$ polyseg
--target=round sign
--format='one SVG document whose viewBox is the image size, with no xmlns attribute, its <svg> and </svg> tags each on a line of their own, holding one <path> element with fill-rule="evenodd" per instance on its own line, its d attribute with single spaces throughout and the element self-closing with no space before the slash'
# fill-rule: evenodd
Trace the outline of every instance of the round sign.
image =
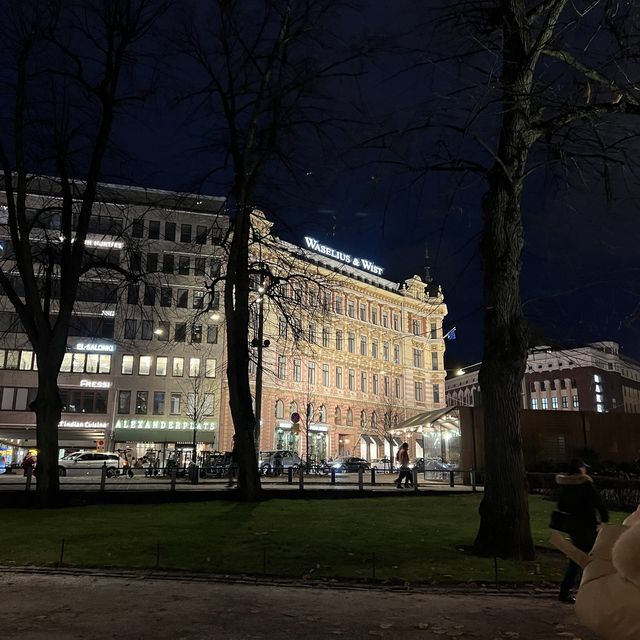
<svg viewBox="0 0 640 640">
<path fill-rule="evenodd" d="M 299 414 L 300 413 L 295 412 L 291 414 L 291 422 L 295 424 L 299 422 L 301 418 Z"/>
</svg>

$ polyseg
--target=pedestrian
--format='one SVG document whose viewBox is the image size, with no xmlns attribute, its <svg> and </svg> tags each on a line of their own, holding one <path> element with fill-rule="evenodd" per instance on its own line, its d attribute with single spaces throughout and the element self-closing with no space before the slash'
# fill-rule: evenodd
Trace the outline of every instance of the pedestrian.
<svg viewBox="0 0 640 640">
<path fill-rule="evenodd" d="M 131 466 L 126 453 L 125 452 L 123 462 L 122 473 L 123 477 L 127 476 L 130 478 L 132 478 L 134 474 L 131 468 Z"/>
<path fill-rule="evenodd" d="M 229 488 L 233 487 L 235 477 L 238 471 L 238 459 L 237 438 L 234 433 L 233 438 L 232 450 L 230 457 L 230 463 L 228 471 L 228 478 L 227 487 Z"/>
<path fill-rule="evenodd" d="M 28 476 L 32 474 L 34 467 L 36 463 L 36 456 L 30 450 L 25 456 L 22 462 L 22 466 L 24 474 L 24 476 Z"/>
<path fill-rule="evenodd" d="M 409 464 L 408 443 L 404 442 L 401 446 L 396 455 L 396 460 L 399 466 L 399 475 L 395 482 L 398 489 L 402 488 L 402 481 L 405 480 L 405 488 L 412 487 L 413 485 L 413 481 L 411 471 Z"/>
<path fill-rule="evenodd" d="M 582 459 L 574 458 L 570 463 L 567 473 L 556 475 L 556 482 L 559 486 L 558 501 L 558 510 L 570 514 L 570 528 L 568 532 L 575 547 L 586 553 L 590 552 L 595 542 L 600 522 L 607 522 L 609 518 L 607 509 L 601 497 L 595 487 L 592 479 L 587 473 L 587 465 Z M 570 604 L 575 603 L 575 598 L 571 592 L 577 583 L 580 573 L 580 567 L 570 559 L 560 586 L 559 601 Z"/>
</svg>

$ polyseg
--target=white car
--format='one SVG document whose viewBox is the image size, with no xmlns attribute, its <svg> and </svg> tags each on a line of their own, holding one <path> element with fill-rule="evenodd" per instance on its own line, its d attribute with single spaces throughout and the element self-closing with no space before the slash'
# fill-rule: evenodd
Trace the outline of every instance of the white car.
<svg viewBox="0 0 640 640">
<path fill-rule="evenodd" d="M 116 452 L 102 452 L 80 451 L 65 456 L 58 461 L 58 470 L 59 476 L 63 477 L 69 475 L 87 475 L 100 474 L 103 467 L 106 463 L 107 473 L 107 477 L 112 477 L 116 476 L 123 465 L 123 460 Z"/>
</svg>

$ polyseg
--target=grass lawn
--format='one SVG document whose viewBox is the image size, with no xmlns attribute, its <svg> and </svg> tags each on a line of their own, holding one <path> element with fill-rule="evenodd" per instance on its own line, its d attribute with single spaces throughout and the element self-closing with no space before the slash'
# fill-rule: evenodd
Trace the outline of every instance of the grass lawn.
<svg viewBox="0 0 640 640">
<path fill-rule="evenodd" d="M 59 560 L 63 538 L 65 566 L 179 569 L 217 573 L 245 573 L 274 576 L 357 579 L 398 580 L 414 582 L 494 582 L 494 559 L 474 557 L 463 549 L 472 543 L 478 524 L 479 495 L 438 495 L 434 496 L 338 500 L 274 500 L 253 504 L 221 502 L 150 505 L 106 505 L 47 510 L 3 509 L 0 564 L 53 565 Z M 500 582 L 559 582 L 566 561 L 560 554 L 547 549 L 549 513 L 555 504 L 531 495 L 530 504 L 534 541 L 541 549 L 535 562 L 497 561 Z M 613 513 L 612 521 L 620 522 L 625 515 Z"/>
</svg>

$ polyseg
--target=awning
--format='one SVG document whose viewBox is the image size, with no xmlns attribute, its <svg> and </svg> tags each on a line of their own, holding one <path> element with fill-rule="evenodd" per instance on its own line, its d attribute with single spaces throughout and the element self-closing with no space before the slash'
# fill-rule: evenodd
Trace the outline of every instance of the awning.
<svg viewBox="0 0 640 640">
<path fill-rule="evenodd" d="M 382 438 L 378 436 L 372 436 L 372 439 L 374 443 L 378 446 L 384 446 L 384 442 Z"/>
<path fill-rule="evenodd" d="M 363 433 L 362 438 L 366 444 L 370 445 L 374 442 L 372 437 L 368 435 L 364 435 Z"/>
<path fill-rule="evenodd" d="M 442 428 L 448 431 L 455 431 L 459 433 L 459 419 L 457 415 L 448 416 L 450 413 L 456 411 L 459 407 L 451 406 L 420 413 L 400 423 L 390 431 L 394 434 L 420 433 L 430 428 L 438 429 Z"/>
</svg>

